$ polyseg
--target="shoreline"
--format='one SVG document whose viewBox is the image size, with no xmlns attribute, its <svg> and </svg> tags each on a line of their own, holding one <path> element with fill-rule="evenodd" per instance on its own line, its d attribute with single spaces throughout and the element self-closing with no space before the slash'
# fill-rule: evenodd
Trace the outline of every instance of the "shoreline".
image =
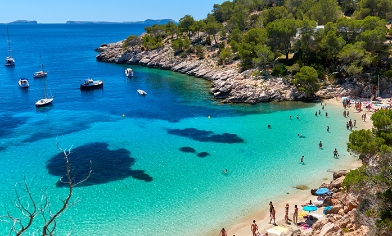
<svg viewBox="0 0 392 236">
<path fill-rule="evenodd" d="M 230 227 L 226 228 L 227 235 L 242 236 L 252 235 L 250 228 L 253 220 L 255 220 L 260 233 L 265 234 L 267 229 L 274 227 L 275 225 L 269 223 L 269 202 L 262 202 L 258 205 L 264 206 L 263 207 L 247 214 Z M 284 196 L 282 192 L 281 198 L 275 200 L 271 199 L 276 210 L 276 224 L 285 228 L 300 229 L 293 224 L 289 225 L 284 222 L 284 216 L 285 214 L 284 209 L 287 202 L 289 205 L 289 219 L 292 219 L 294 206 L 295 204 L 299 208 L 299 212 L 303 211 L 300 204 L 311 201 L 316 200 L 316 196 L 311 195 L 310 189 L 306 190 L 298 190 L 298 192 L 292 193 L 286 196 Z M 352 106 L 345 111 L 350 111 L 350 117 L 343 119 L 350 119 L 357 120 L 357 125 L 353 130 L 370 129 L 373 127 L 372 122 L 370 119 L 372 112 L 363 111 L 361 112 L 356 111 L 354 107 Z M 341 107 L 342 112 L 345 110 L 342 105 L 342 101 L 340 97 L 339 99 L 326 99 L 321 102 L 328 106 Z M 330 177 L 326 180 L 322 178 L 313 181 L 312 186 L 308 186 L 312 189 L 317 188 L 323 183 L 332 179 L 332 173 L 329 173 Z M 361 161 L 357 159 L 347 166 L 347 169 L 356 169 L 362 165 Z M 363 121 L 361 117 L 363 113 L 367 114 L 366 121 Z M 319 209 L 317 213 L 320 214 L 323 212 Z M 299 223 L 300 219 L 298 219 Z"/>
<path fill-rule="evenodd" d="M 352 91 L 353 85 L 362 87 L 366 86 L 358 83 L 353 84 L 348 82 L 341 85 L 327 84 L 323 85 L 315 95 L 317 97 L 307 97 L 305 93 L 292 83 L 285 78 L 269 75 L 253 75 L 258 71 L 254 68 L 240 72 L 237 63 L 217 66 L 215 59 L 208 58 L 198 59 L 193 56 L 189 56 L 185 58 L 173 56 L 173 50 L 167 43 L 162 48 L 143 51 L 140 47 L 129 48 L 125 52 L 123 49 L 123 40 L 114 43 L 102 44 L 94 50 L 99 53 L 96 57 L 97 62 L 112 63 L 130 65 L 136 65 L 163 70 L 169 70 L 198 78 L 202 78 L 211 82 L 211 86 L 209 93 L 216 99 L 223 103 L 240 103 L 255 104 L 263 102 L 280 101 L 312 101 L 322 99 L 330 99 L 339 96 L 347 96 L 354 93 Z M 360 96 L 368 96 L 365 94 L 360 94 Z"/>
</svg>

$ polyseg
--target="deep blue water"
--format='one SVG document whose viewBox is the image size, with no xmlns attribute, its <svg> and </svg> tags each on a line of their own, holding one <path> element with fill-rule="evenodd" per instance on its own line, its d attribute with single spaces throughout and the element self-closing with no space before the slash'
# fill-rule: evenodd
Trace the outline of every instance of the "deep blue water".
<svg viewBox="0 0 392 236">
<path fill-rule="evenodd" d="M 295 184 L 305 184 L 320 176 L 320 171 L 325 171 L 350 160 L 345 145 L 348 133 L 338 121 L 340 111 L 329 108 L 329 117 L 314 117 L 314 111 L 320 109 L 319 104 L 298 102 L 266 103 L 254 105 L 238 104 L 222 104 L 209 94 L 210 82 L 169 71 L 133 66 L 134 77 L 129 79 L 124 75 L 125 65 L 98 63 L 94 49 L 105 43 L 117 42 L 132 34 L 141 35 L 144 25 L 88 25 L 41 24 L 37 25 L 0 25 L 0 61 L 7 56 L 7 26 L 16 63 L 15 67 L 0 66 L 0 164 L 3 168 L 0 198 L 4 204 L 15 198 L 13 189 L 16 183 L 23 182 L 24 176 L 38 197 L 41 193 L 39 189 L 44 189 L 51 196 L 54 209 L 66 192 L 58 180 L 63 173 L 62 153 L 56 148 L 56 144 L 65 149 L 72 148 L 71 161 L 76 179 L 83 179 L 92 159 L 93 176 L 75 190 L 74 195 L 80 202 L 64 213 L 59 222 L 59 236 L 72 231 L 76 235 L 126 235 L 130 232 L 134 235 L 184 235 L 188 233 L 195 235 L 209 235 L 217 229 L 229 226 L 257 203 L 290 191 Z M 33 79 L 32 74 L 40 69 L 40 54 L 48 75 L 46 79 L 48 92 L 54 96 L 53 106 L 36 109 L 34 103 L 43 96 L 44 79 Z M 104 80 L 104 88 L 92 91 L 80 91 L 79 86 L 82 80 L 89 78 Z M 299 157 L 306 152 L 306 164 L 300 166 L 309 176 L 299 176 L 291 171 L 292 165 L 298 165 Z M 19 89 L 17 82 L 22 76 L 30 80 L 30 89 Z M 336 146 L 340 150 L 341 160 L 333 160 L 326 158 Z M 144 97 L 137 94 L 137 89 L 144 89 L 148 94 Z M 317 145 L 320 140 L 324 142 L 325 150 L 318 149 Z M 229 168 L 230 175 L 222 175 L 221 170 Z M 287 120 L 291 116 L 300 115 L 300 120 Z M 297 139 L 297 132 L 305 135 L 307 139 Z M 8 228 L 0 223 L 0 234 Z M 324 132 L 327 125 L 331 127 L 332 133 Z M 273 130 L 266 129 L 267 124 L 272 124 Z M 229 193 L 222 198 L 222 192 Z"/>
</svg>

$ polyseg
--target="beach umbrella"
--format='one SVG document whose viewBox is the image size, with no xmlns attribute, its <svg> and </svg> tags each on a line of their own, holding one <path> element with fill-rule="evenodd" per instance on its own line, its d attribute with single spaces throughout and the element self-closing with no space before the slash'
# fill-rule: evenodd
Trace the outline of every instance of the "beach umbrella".
<svg viewBox="0 0 392 236">
<path fill-rule="evenodd" d="M 314 193 L 318 195 L 323 195 L 329 192 L 330 190 L 327 188 L 320 188 Z"/>
<path fill-rule="evenodd" d="M 310 211 L 315 211 L 319 208 L 317 206 L 311 205 L 306 205 L 308 206 L 304 206 L 303 209 L 305 211 L 312 212 Z"/>
</svg>

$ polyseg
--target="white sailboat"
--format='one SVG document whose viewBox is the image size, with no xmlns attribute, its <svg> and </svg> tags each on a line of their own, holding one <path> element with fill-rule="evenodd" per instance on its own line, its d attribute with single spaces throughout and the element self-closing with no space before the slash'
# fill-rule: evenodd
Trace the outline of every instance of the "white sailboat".
<svg viewBox="0 0 392 236">
<path fill-rule="evenodd" d="M 46 106 L 52 104 L 52 103 L 54 99 L 52 95 L 52 97 L 48 97 L 47 93 L 46 92 L 46 77 L 44 80 L 44 98 L 41 99 L 36 102 L 35 105 L 37 107 L 41 107 Z"/>
<path fill-rule="evenodd" d="M 47 72 L 44 71 L 44 64 L 42 62 L 42 58 L 40 54 L 41 69 L 41 71 L 35 72 L 33 76 L 35 78 L 42 78 L 47 76 Z"/>
<path fill-rule="evenodd" d="M 9 56 L 6 57 L 5 66 L 13 66 L 15 65 L 15 61 L 13 57 L 12 56 L 12 51 L 10 45 L 10 41 L 9 37 L 8 28 L 7 28 L 8 44 L 8 48 Z"/>
</svg>

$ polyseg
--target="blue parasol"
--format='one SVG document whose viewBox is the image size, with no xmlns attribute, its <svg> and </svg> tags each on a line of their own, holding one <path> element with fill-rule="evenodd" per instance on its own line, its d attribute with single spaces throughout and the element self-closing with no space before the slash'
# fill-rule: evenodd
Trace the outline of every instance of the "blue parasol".
<svg viewBox="0 0 392 236">
<path fill-rule="evenodd" d="M 310 211 L 315 211 L 319 208 L 317 206 L 311 205 L 306 205 L 308 206 L 304 206 L 303 209 L 305 211 L 312 212 Z"/>
<path fill-rule="evenodd" d="M 327 188 L 320 188 L 314 193 L 318 195 L 323 195 L 329 192 L 330 190 Z"/>
</svg>

